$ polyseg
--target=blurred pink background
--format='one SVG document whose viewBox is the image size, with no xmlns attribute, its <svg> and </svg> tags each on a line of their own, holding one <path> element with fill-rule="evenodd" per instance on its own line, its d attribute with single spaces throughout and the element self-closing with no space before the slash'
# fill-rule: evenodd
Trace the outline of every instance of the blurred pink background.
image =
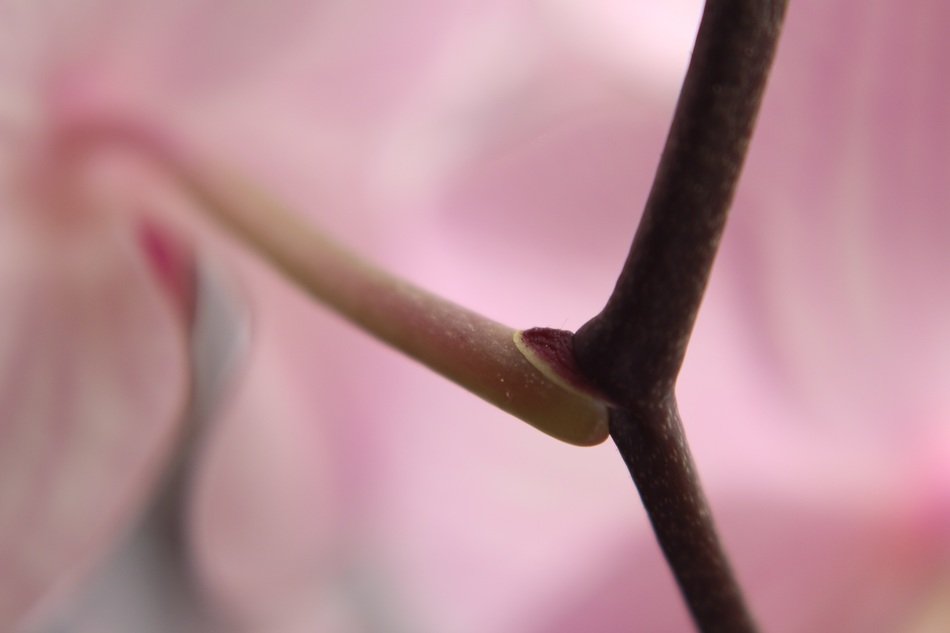
<svg viewBox="0 0 950 633">
<path fill-rule="evenodd" d="M 75 112 L 130 115 L 233 163 L 354 249 L 413 282 L 515 327 L 576 328 L 602 307 L 622 264 L 652 177 L 702 8 L 695 0 L 548 0 L 260 1 L 37 0 L 0 5 L 0 535 L 0 630 L 51 633 L 125 632 L 543 633 L 693 630 L 623 464 L 610 443 L 589 450 L 562 445 L 497 411 L 353 329 L 201 223 L 180 199 L 150 182 L 140 165 L 93 177 L 63 169 L 51 137 Z M 686 428 L 721 534 L 764 632 L 926 633 L 950 630 L 950 111 L 945 73 L 950 6 L 941 1 L 794 0 L 749 160 L 678 388 Z M 143 224 L 159 224 L 158 251 L 144 255 L 131 237 Z M 200 272 L 197 324 L 186 271 Z"/>
</svg>

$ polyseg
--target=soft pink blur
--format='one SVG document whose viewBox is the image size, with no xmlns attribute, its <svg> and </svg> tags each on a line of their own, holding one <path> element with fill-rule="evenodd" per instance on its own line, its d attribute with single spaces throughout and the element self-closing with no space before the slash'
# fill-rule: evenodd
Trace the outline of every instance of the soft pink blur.
<svg viewBox="0 0 950 633">
<path fill-rule="evenodd" d="M 176 132 L 236 163 L 354 248 L 413 281 L 512 325 L 575 328 L 601 307 L 621 266 L 652 176 L 701 10 L 700 1 L 419 1 L 360 3 L 101 0 L 54 10 L 53 3 L 13 4 L 0 19 L 0 134 L 63 91 L 90 108 L 119 109 Z M 916 633 L 950 628 L 950 616 L 937 608 L 950 600 L 950 319 L 949 112 L 943 71 L 950 7 L 940 0 L 887 4 L 849 0 L 794 0 L 755 141 L 678 391 L 689 437 L 722 535 L 763 629 L 772 632 Z M 690 624 L 622 463 L 610 446 L 582 450 L 558 444 L 421 369 L 315 306 L 250 258 L 199 228 L 200 243 L 231 269 L 253 313 L 254 339 L 235 387 L 203 434 L 185 486 L 186 563 L 213 618 L 194 614 L 158 569 L 167 561 L 137 555 L 132 535 L 63 603 L 64 632 L 211 630 L 208 619 L 225 619 L 229 631 L 509 633 L 690 631 Z M 177 227 L 189 211 L 173 200 L 162 200 Z"/>
</svg>

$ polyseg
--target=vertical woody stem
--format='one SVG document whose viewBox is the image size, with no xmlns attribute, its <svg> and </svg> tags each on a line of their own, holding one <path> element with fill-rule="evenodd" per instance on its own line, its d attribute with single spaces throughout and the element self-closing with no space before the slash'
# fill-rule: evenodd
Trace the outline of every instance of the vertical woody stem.
<svg viewBox="0 0 950 633">
<path fill-rule="evenodd" d="M 699 629 L 705 632 L 751 633 L 756 630 L 715 532 L 709 510 L 697 478 L 676 407 L 674 387 L 714 259 L 750 139 L 779 36 L 787 0 L 708 0 L 676 111 L 645 211 L 617 284 L 604 309 L 577 332 L 573 340 L 575 357 L 586 378 L 617 404 L 611 413 L 610 432 L 632 475 L 660 543 Z"/>
</svg>

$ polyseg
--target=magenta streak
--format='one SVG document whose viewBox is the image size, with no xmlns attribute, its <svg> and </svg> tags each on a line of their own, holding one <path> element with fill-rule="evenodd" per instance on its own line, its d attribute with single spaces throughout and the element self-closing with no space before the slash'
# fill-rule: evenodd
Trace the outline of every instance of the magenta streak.
<svg viewBox="0 0 950 633">
<path fill-rule="evenodd" d="M 197 284 L 195 262 L 191 250 L 183 241 L 166 229 L 150 219 L 143 218 L 139 221 L 138 232 L 139 243 L 146 259 L 160 284 L 165 290 L 190 327 L 195 317 Z"/>
</svg>

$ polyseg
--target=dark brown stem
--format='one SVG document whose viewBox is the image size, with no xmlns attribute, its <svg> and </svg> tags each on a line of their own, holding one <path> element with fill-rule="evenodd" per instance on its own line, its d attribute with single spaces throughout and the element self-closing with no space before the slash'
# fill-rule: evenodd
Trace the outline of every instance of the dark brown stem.
<svg viewBox="0 0 950 633">
<path fill-rule="evenodd" d="M 773 58 L 787 1 L 783 0 L 708 0 L 675 115 L 644 214 L 617 284 L 604 309 L 579 330 L 573 339 L 576 361 L 588 380 L 617 404 L 611 415 L 610 432 L 634 479 L 658 539 L 701 632 L 752 633 L 755 628 L 716 535 L 710 513 L 696 475 L 675 404 L 674 387 L 723 230 Z"/>
</svg>

